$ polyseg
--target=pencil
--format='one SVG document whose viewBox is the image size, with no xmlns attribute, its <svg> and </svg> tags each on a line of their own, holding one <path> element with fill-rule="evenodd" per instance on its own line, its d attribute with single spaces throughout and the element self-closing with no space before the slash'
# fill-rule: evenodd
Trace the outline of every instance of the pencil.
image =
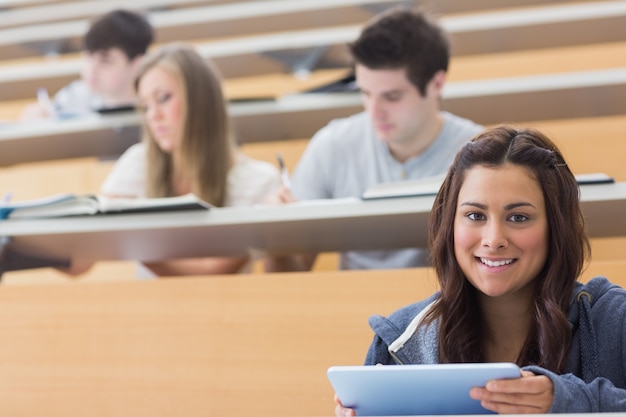
<svg viewBox="0 0 626 417">
<path fill-rule="evenodd" d="M 281 153 L 277 152 L 276 156 L 278 161 L 280 171 L 281 179 L 282 184 L 285 188 L 290 189 L 290 184 L 289 175 L 284 163 L 284 161 Z"/>
</svg>

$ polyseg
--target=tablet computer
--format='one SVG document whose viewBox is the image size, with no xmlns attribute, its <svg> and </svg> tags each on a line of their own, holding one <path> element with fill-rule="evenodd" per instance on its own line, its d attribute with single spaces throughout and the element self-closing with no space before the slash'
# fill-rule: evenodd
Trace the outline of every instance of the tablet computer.
<svg viewBox="0 0 626 417">
<path fill-rule="evenodd" d="M 441 415 L 446 414 L 494 414 L 481 406 L 479 401 L 471 398 L 468 393 L 472 387 L 484 387 L 487 381 L 497 379 L 517 378 L 521 376 L 521 369 L 513 363 L 464 363 L 462 364 L 437 364 L 382 366 L 333 366 L 328 369 L 327 376 L 337 395 L 344 405 L 355 410 L 357 416 Z"/>
</svg>

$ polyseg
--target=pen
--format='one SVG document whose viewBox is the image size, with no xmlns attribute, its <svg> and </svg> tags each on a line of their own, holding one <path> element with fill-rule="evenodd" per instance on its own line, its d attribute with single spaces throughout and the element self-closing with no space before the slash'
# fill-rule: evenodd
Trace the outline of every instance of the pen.
<svg viewBox="0 0 626 417">
<path fill-rule="evenodd" d="M 284 163 L 281 152 L 277 152 L 276 156 L 277 158 L 280 170 L 282 184 L 285 188 L 290 189 L 290 184 L 289 175 Z"/>
</svg>

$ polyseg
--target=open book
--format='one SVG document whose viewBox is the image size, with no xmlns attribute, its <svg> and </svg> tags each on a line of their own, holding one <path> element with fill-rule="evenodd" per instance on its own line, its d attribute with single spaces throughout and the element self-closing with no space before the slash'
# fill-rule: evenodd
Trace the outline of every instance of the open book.
<svg viewBox="0 0 626 417">
<path fill-rule="evenodd" d="M 201 200 L 193 194 L 173 197 L 155 198 L 109 198 L 101 196 L 86 194 L 88 195 L 61 194 L 45 198 L 9 204 L 0 204 L 0 219 L 39 218 L 121 213 L 146 212 L 177 210 L 207 210 L 211 205 Z"/>
<path fill-rule="evenodd" d="M 362 200 L 368 200 L 386 198 L 404 197 L 423 196 L 436 195 L 444 180 L 444 176 L 435 176 L 422 179 L 383 183 L 377 184 L 365 191 L 362 195 Z"/>
<path fill-rule="evenodd" d="M 579 185 L 589 185 L 602 184 L 615 183 L 615 178 L 611 177 L 604 173 L 589 173 L 587 174 L 576 174 L 575 176 L 577 181 Z"/>
<path fill-rule="evenodd" d="M 444 180 L 444 176 L 435 176 L 422 179 L 393 182 L 377 184 L 365 191 L 362 195 L 362 200 L 368 200 L 386 198 L 424 196 L 433 196 L 437 194 Z M 575 175 L 577 181 L 579 185 L 607 184 L 615 182 L 615 179 L 603 173 L 589 173 L 587 174 L 579 174 Z"/>
</svg>

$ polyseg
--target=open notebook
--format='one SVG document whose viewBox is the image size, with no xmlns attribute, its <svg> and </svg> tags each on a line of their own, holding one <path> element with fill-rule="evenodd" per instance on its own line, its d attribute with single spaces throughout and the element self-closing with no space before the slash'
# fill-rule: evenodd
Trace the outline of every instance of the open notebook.
<svg viewBox="0 0 626 417">
<path fill-rule="evenodd" d="M 7 204 L 0 204 L 0 219 L 13 219 L 59 217 L 84 215 L 147 212 L 178 210 L 208 210 L 211 206 L 193 194 L 174 197 L 154 198 L 110 198 L 94 195 L 88 195 L 61 194 L 45 198 Z"/>
<path fill-rule="evenodd" d="M 361 198 L 364 200 L 369 200 L 387 198 L 424 196 L 433 196 L 437 194 L 444 180 L 445 176 L 437 176 L 423 179 L 392 182 L 378 184 L 370 188 L 363 193 Z M 577 181 L 581 185 L 603 184 L 615 182 L 613 178 L 603 173 L 589 173 L 587 174 L 579 174 L 575 176 Z"/>
</svg>

